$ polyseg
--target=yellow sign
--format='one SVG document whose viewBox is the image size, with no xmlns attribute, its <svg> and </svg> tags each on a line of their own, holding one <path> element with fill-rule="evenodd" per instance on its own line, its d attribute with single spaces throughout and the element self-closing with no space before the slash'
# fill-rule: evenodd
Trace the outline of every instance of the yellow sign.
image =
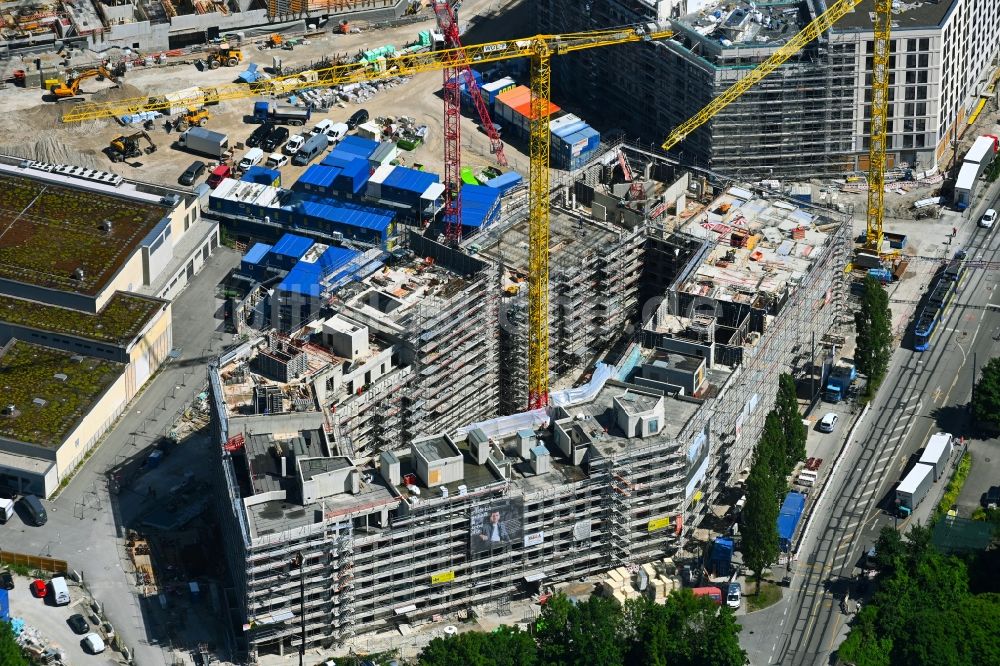
<svg viewBox="0 0 1000 666">
<path fill-rule="evenodd" d="M 652 532 L 670 526 L 670 519 L 669 515 L 664 517 L 650 519 L 647 524 L 647 532 Z"/>
<path fill-rule="evenodd" d="M 431 584 L 437 584 L 449 582 L 454 580 L 456 576 L 454 571 L 449 571 L 440 573 L 431 576 Z"/>
</svg>

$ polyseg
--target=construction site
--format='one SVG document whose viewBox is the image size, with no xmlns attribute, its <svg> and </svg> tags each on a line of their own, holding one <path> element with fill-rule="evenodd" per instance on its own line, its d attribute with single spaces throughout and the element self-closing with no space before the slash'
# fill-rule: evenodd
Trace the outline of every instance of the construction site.
<svg viewBox="0 0 1000 666">
<path fill-rule="evenodd" d="M 191 583 L 210 580 L 211 610 L 232 660 L 273 664 L 301 650 L 316 658 L 345 653 L 379 636 L 406 637 L 461 621 L 518 622 L 558 590 L 577 583 L 621 601 L 642 590 L 656 601 L 700 575 L 704 555 L 741 493 L 781 374 L 791 373 L 808 419 L 854 330 L 850 283 L 874 271 L 920 278 L 945 249 L 916 238 L 906 252 L 925 254 L 911 268 L 886 220 L 951 206 L 946 163 L 996 114 L 994 65 L 977 56 L 970 84 L 958 90 L 935 54 L 954 19 L 939 6 L 965 12 L 966 0 L 903 5 L 918 34 L 893 33 L 897 62 L 888 66 L 888 31 L 868 0 L 758 7 L 752 3 L 593 1 L 585 13 L 571 0 L 447 3 L 378 1 L 185 5 L 183 15 L 225 15 L 206 50 L 164 28 L 170 53 L 78 64 L 96 42 L 76 40 L 58 68 L 49 54 L 21 72 L 3 123 L 55 128 L 35 144 L 0 146 L 0 152 L 47 160 L 17 169 L 70 169 L 56 162 L 100 164 L 109 177 L 187 208 L 173 220 L 178 232 L 204 217 L 238 253 L 217 286 L 218 316 L 234 343 L 204 350 L 209 383 L 184 418 L 199 447 L 170 444 L 117 461 L 109 472 L 109 491 L 153 490 L 119 522 L 137 588 L 153 621 L 168 623 L 170 638 L 208 654 L 206 632 L 179 617 L 201 597 Z M 151 472 L 168 452 L 175 461 L 195 454 L 200 468 L 174 480 L 170 502 L 157 503 Z M 921 69 L 954 97 L 929 102 L 903 76 Z M 168 271 L 182 289 L 215 244 Z M 273 25 L 226 36 L 240 15 L 256 12 Z M 148 273 L 155 273 L 164 236 L 143 240 Z M 160 26 L 189 26 L 165 1 Z M 8 40 L 31 37 L 20 12 Z M 370 26 L 340 17 L 348 11 L 370 12 Z M 103 4 L 102 15 L 147 7 Z M 967 171 L 979 179 L 987 165 L 970 158 Z M 190 566 L 216 548 L 212 567 Z"/>
</svg>

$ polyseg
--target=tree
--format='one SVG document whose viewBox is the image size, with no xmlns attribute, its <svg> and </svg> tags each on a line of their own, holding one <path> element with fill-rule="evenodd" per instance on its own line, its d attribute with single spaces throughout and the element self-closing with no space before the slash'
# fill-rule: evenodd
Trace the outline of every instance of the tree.
<svg viewBox="0 0 1000 666">
<path fill-rule="evenodd" d="M 598 663 L 613 666 L 623 663 L 629 637 L 623 622 L 622 608 L 615 600 L 596 596 L 575 604 L 562 595 L 556 595 L 548 600 L 543 608 L 537 632 L 540 662 L 544 664 L 566 666 Z"/>
<path fill-rule="evenodd" d="M 776 561 L 778 554 L 777 520 L 779 508 L 775 495 L 776 482 L 770 470 L 758 460 L 753 465 L 746 482 L 746 501 L 741 514 L 742 551 L 746 565 L 753 571 L 756 584 L 755 592 L 759 592 L 760 582 L 764 568 Z"/>
<path fill-rule="evenodd" d="M 418 657 L 418 663 L 422 666 L 535 666 L 538 662 L 536 646 L 531 636 L 516 627 L 502 626 L 491 633 L 472 631 L 445 638 L 435 638 L 422 650 Z"/>
<path fill-rule="evenodd" d="M 855 314 L 856 334 L 855 364 L 859 372 L 867 375 L 866 394 L 872 396 L 885 377 L 891 355 L 892 332 L 891 327 L 891 315 L 888 302 L 888 294 L 876 279 L 871 276 L 866 276 L 859 311 Z"/>
<path fill-rule="evenodd" d="M 996 357 L 989 360 L 987 364 L 982 367 L 980 377 L 974 388 L 971 404 L 973 416 L 976 421 L 1000 427 L 1000 357 Z"/>
<path fill-rule="evenodd" d="M 29 666 L 29 662 L 24 657 L 20 647 L 17 643 L 13 632 L 9 623 L 0 620 L 0 663 L 4 666 Z"/>
<path fill-rule="evenodd" d="M 661 606 L 645 599 L 630 602 L 642 607 L 642 612 L 636 615 L 641 618 L 636 628 L 635 638 L 625 663 L 649 666 L 702 666 L 707 663 L 716 666 L 742 666 L 747 663 L 746 653 L 739 646 L 738 635 L 740 628 L 729 608 L 720 608 L 707 597 L 696 597 L 687 589 L 672 592 Z"/>
<path fill-rule="evenodd" d="M 775 406 L 775 410 L 779 416 L 785 440 L 785 474 L 789 473 L 793 469 L 795 464 L 806 457 L 807 429 L 803 423 L 799 410 L 795 380 L 789 373 L 782 373 L 779 377 L 779 383 Z"/>
<path fill-rule="evenodd" d="M 786 488 L 785 478 L 790 470 L 786 463 L 786 439 L 780 416 L 776 410 L 771 410 L 766 416 L 764 425 L 755 451 L 754 466 L 764 466 L 768 472 L 775 489 L 776 497 L 780 499 Z"/>
</svg>

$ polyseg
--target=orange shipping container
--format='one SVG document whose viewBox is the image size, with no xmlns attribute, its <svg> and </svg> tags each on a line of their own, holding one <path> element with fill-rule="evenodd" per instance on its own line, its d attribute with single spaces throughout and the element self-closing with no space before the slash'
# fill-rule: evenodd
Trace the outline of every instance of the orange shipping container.
<svg viewBox="0 0 1000 666">
<path fill-rule="evenodd" d="M 515 107 L 514 106 L 514 111 L 527 118 L 531 118 L 531 102 L 530 99 Z M 562 109 L 552 102 L 548 102 L 548 115 L 551 116 Z"/>
<path fill-rule="evenodd" d="M 525 86 L 521 85 L 503 92 L 496 96 L 497 100 L 510 108 L 514 108 L 525 101 L 530 99 L 530 89 Z"/>
</svg>

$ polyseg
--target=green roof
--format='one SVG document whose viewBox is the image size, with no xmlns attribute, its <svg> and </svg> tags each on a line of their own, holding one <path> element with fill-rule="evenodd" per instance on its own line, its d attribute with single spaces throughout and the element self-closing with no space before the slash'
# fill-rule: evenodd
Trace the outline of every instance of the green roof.
<svg viewBox="0 0 1000 666">
<path fill-rule="evenodd" d="M 122 345 L 129 344 L 165 303 L 161 300 L 120 292 L 116 292 L 99 313 L 93 314 L 13 297 L 0 294 L 0 321 L 44 331 L 77 336 L 96 341 Z"/>
<path fill-rule="evenodd" d="M 0 419 L 0 436 L 49 448 L 57 448 L 68 434 L 90 410 L 95 402 L 125 369 L 124 364 L 73 355 L 69 353 L 13 339 L 0 353 L 0 386 L 3 392 Z M 7 405 L 14 405 L 14 414 L 7 414 Z M 41 399 L 45 404 L 36 404 L 36 399 Z M 65 379 L 57 378 L 57 374 L 65 375 Z"/>
<path fill-rule="evenodd" d="M 168 213 L 167 207 L 39 181 L 19 176 L 0 175 L 0 273 L 0 277 L 37 286 L 96 295 L 118 271 L 144 238 Z M 100 228 L 105 220 L 112 222 L 110 233 Z M 83 270 L 83 279 L 73 278 L 77 269 Z"/>
</svg>

